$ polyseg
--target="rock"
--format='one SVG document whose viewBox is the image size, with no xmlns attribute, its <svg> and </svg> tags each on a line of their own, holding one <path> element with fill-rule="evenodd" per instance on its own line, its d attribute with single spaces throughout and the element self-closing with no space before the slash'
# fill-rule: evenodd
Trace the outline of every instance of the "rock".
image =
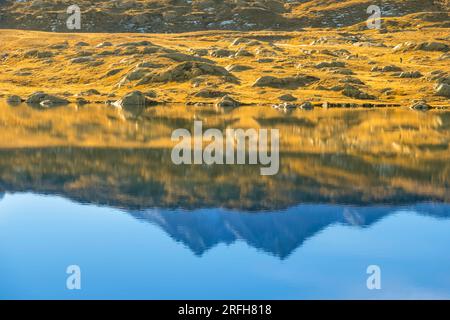
<svg viewBox="0 0 450 320">
<path fill-rule="evenodd" d="M 200 76 L 207 75 L 216 76 L 220 76 L 225 77 L 225 80 L 229 82 L 237 82 L 237 78 L 228 72 L 225 68 L 211 64 L 199 62 L 185 62 L 174 66 L 172 66 L 167 69 L 160 72 L 154 72 L 146 75 L 137 85 L 156 82 L 156 83 L 163 82 L 168 82 L 172 81 L 181 82 L 187 81 Z"/>
<path fill-rule="evenodd" d="M 247 44 L 251 42 L 252 41 L 251 39 L 243 38 L 236 38 L 236 40 L 235 38 L 231 44 L 232 46 L 236 46 L 242 44 Z"/>
<path fill-rule="evenodd" d="M 144 76 L 150 72 L 150 70 L 146 68 L 135 68 L 135 69 L 131 71 L 127 74 L 125 76 L 126 80 L 133 81 L 142 79 Z"/>
<path fill-rule="evenodd" d="M 345 77 L 339 81 L 340 83 L 349 84 L 364 85 L 364 82 L 357 78 L 353 77 Z"/>
<path fill-rule="evenodd" d="M 69 101 L 63 98 L 62 98 L 52 95 L 47 94 L 43 92 L 36 92 L 32 94 L 31 94 L 26 101 L 27 104 L 36 105 L 36 104 L 40 104 L 43 106 L 48 106 L 65 105 L 69 103 Z"/>
<path fill-rule="evenodd" d="M 363 92 L 358 88 L 347 84 L 342 92 L 342 94 L 345 96 L 353 98 L 358 99 L 364 100 L 375 99 L 375 97 L 366 93 Z"/>
<path fill-rule="evenodd" d="M 203 89 L 193 95 L 196 97 L 207 98 L 216 98 L 224 96 L 228 94 L 225 92 L 209 89 Z"/>
<path fill-rule="evenodd" d="M 425 101 L 415 101 L 410 107 L 411 109 L 416 110 L 427 110 L 431 108 Z"/>
<path fill-rule="evenodd" d="M 371 72 L 401 72 L 402 70 L 403 69 L 399 67 L 394 65 L 389 65 L 381 68 L 377 66 L 373 67 L 371 70 Z"/>
<path fill-rule="evenodd" d="M 314 67 L 318 69 L 327 68 L 341 68 L 345 67 L 346 64 L 343 62 L 333 61 L 331 62 L 323 62 L 319 63 Z"/>
<path fill-rule="evenodd" d="M 424 76 L 418 71 L 413 71 L 415 72 L 402 72 L 399 76 L 399 78 L 420 78 Z"/>
<path fill-rule="evenodd" d="M 253 69 L 253 68 L 249 66 L 236 64 L 231 64 L 233 65 L 228 65 L 226 68 L 227 71 L 232 72 L 241 72 Z"/>
<path fill-rule="evenodd" d="M 53 49 L 60 50 L 67 49 L 69 46 L 68 42 L 63 42 L 65 43 L 54 44 L 48 47 L 51 49 Z"/>
<path fill-rule="evenodd" d="M 403 52 L 414 49 L 416 47 L 416 43 L 412 42 L 404 42 L 399 44 L 393 48 L 393 52 Z"/>
<path fill-rule="evenodd" d="M 260 58 L 262 59 L 257 59 L 256 62 L 261 63 L 270 63 L 274 62 L 274 59 L 270 58 Z"/>
<path fill-rule="evenodd" d="M 31 51 L 27 51 L 24 55 L 25 58 L 36 58 L 41 59 L 50 58 L 54 56 L 53 52 L 49 51 L 29 50 Z"/>
<path fill-rule="evenodd" d="M 108 71 L 104 76 L 104 78 L 113 76 L 119 73 L 124 69 L 122 68 L 116 68 L 118 69 L 113 69 Z"/>
<path fill-rule="evenodd" d="M 201 57 L 209 55 L 208 54 L 208 50 L 206 49 L 190 49 L 190 52 L 193 54 Z"/>
<path fill-rule="evenodd" d="M 290 102 L 298 100 L 297 99 L 297 98 L 290 94 L 286 94 L 279 96 L 279 100 Z"/>
<path fill-rule="evenodd" d="M 110 47 L 114 45 L 110 42 L 109 42 L 105 41 L 107 42 L 103 42 L 97 45 L 96 48 L 99 48 Z"/>
<path fill-rule="evenodd" d="M 219 107 L 239 107 L 241 103 L 234 99 L 228 95 L 226 95 L 217 101 L 216 106 Z"/>
<path fill-rule="evenodd" d="M 305 110 L 310 110 L 314 109 L 314 107 L 312 103 L 308 101 L 306 102 L 305 102 L 299 105 L 299 108 Z"/>
<path fill-rule="evenodd" d="M 296 75 L 298 76 L 291 77 L 279 78 L 272 76 L 264 76 L 257 79 L 253 85 L 253 87 L 263 87 L 284 88 L 288 88 L 295 89 L 301 87 L 307 86 L 311 84 L 320 80 L 316 77 L 303 75 Z"/>
<path fill-rule="evenodd" d="M 172 52 L 170 53 L 165 53 L 160 55 L 160 57 L 167 58 L 177 62 L 195 61 L 213 64 L 215 63 L 211 60 L 204 58 L 196 56 L 186 54 L 177 52 Z"/>
<path fill-rule="evenodd" d="M 76 104 L 81 106 L 82 105 L 90 104 L 89 103 L 89 101 L 81 97 L 77 97 L 79 98 L 76 98 Z"/>
<path fill-rule="evenodd" d="M 85 57 L 79 57 L 71 59 L 70 62 L 74 64 L 77 64 L 90 62 L 94 62 L 96 60 L 92 57 L 89 56 Z"/>
<path fill-rule="evenodd" d="M 223 49 L 220 49 L 212 51 L 210 55 L 214 57 L 221 58 L 229 57 L 233 56 L 236 52 L 231 50 Z"/>
<path fill-rule="evenodd" d="M 436 91 L 436 95 L 440 96 L 444 96 L 445 97 L 450 98 L 450 85 L 445 83 L 441 83 L 437 85 L 435 89 Z"/>
<path fill-rule="evenodd" d="M 423 42 L 425 43 L 421 43 L 416 46 L 415 50 L 430 51 L 436 51 L 447 52 L 449 51 L 449 47 L 447 44 L 438 42 Z"/>
<path fill-rule="evenodd" d="M 100 95 L 101 94 L 98 90 L 94 89 L 91 89 L 81 92 L 81 95 L 86 96 L 96 95 Z"/>
<path fill-rule="evenodd" d="M 22 101 L 21 97 L 16 95 L 11 95 L 7 97 L 7 103 L 12 104 L 20 104 Z"/>
<path fill-rule="evenodd" d="M 89 44 L 85 42 L 81 42 L 83 41 L 76 43 L 75 46 L 78 47 L 82 47 L 89 46 Z"/>
<path fill-rule="evenodd" d="M 250 52 L 244 49 L 239 49 L 241 50 L 238 50 L 234 56 L 237 57 L 253 57 L 254 55 Z"/>
<path fill-rule="evenodd" d="M 155 101 L 152 101 L 147 98 L 142 92 L 138 91 L 133 91 L 133 92 L 126 94 L 122 99 L 115 102 L 114 105 L 127 109 L 127 108 L 131 108 L 138 107 L 143 108 L 150 105 L 155 104 Z"/>
<path fill-rule="evenodd" d="M 450 60 L 450 53 L 445 53 L 440 57 L 439 57 L 438 61 L 439 59 L 439 61 Z"/>
<path fill-rule="evenodd" d="M 146 92 L 145 91 L 144 95 L 149 98 L 156 98 L 157 96 L 157 95 L 156 91 L 152 90 L 150 90 Z"/>
</svg>

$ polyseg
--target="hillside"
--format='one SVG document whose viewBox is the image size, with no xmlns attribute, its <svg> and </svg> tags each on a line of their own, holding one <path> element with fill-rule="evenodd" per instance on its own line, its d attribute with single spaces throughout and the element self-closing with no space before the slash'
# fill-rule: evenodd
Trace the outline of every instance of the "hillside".
<svg viewBox="0 0 450 320">
<path fill-rule="evenodd" d="M 245 31 L 269 29 L 276 30 L 296 31 L 306 27 L 340 27 L 364 24 L 368 17 L 367 8 L 374 3 L 370 0 L 310 0 L 290 1 L 268 0 L 140 0 L 98 1 L 80 0 L 75 3 L 80 7 L 82 14 L 82 26 L 80 32 L 151 32 L 155 33 L 209 30 L 228 30 Z M 7 28 L 48 31 L 66 31 L 67 7 L 74 4 L 68 1 L 40 0 L 26 1 L 0 0 L 0 28 Z M 387 26 L 404 29 L 425 25 L 436 27 L 449 27 L 449 0 L 400 0 L 392 1 L 382 0 L 375 3 L 380 6 Z"/>
</svg>

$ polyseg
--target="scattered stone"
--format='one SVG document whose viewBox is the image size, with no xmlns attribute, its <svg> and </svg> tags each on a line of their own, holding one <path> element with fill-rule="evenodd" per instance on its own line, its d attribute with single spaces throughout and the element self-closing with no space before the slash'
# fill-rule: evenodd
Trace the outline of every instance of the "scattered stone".
<svg viewBox="0 0 450 320">
<path fill-rule="evenodd" d="M 234 55 L 236 52 L 231 50 L 223 49 L 219 49 L 212 51 L 210 55 L 213 57 L 220 58 L 230 57 Z"/>
<path fill-rule="evenodd" d="M 394 65 L 389 65 L 381 68 L 377 66 L 373 67 L 371 70 L 371 72 L 402 72 L 402 68 L 399 67 Z"/>
<path fill-rule="evenodd" d="M 220 91 L 209 89 L 203 89 L 193 95 L 196 97 L 207 98 L 216 98 L 225 96 L 228 93 Z"/>
<path fill-rule="evenodd" d="M 416 110 L 420 110 L 424 111 L 429 109 L 432 107 L 429 105 L 424 101 L 415 101 L 417 102 L 413 102 L 413 103 L 410 107 L 411 109 Z"/>
<path fill-rule="evenodd" d="M 450 98 L 450 85 L 445 83 L 441 83 L 437 85 L 435 89 L 436 91 L 436 95 L 440 96 L 444 96 L 445 97 Z"/>
<path fill-rule="evenodd" d="M 74 64 L 79 64 L 84 63 L 93 62 L 96 60 L 92 57 L 89 56 L 85 57 L 80 57 L 71 59 L 70 62 Z"/>
<path fill-rule="evenodd" d="M 220 76 L 224 77 L 226 81 L 231 82 L 237 82 L 237 79 L 224 68 L 223 67 L 201 62 L 186 62 L 173 66 L 172 66 L 167 69 L 160 72 L 154 72 L 145 76 L 137 85 L 155 82 L 168 82 L 172 81 L 179 82 L 184 82 L 203 75 Z"/>
<path fill-rule="evenodd" d="M 261 63 L 270 63 L 274 62 L 274 59 L 270 58 L 260 58 L 262 59 L 257 59 L 256 62 Z"/>
<path fill-rule="evenodd" d="M 68 42 L 63 42 L 65 43 L 55 44 L 50 46 L 49 48 L 52 49 L 60 50 L 67 49 L 69 46 Z"/>
<path fill-rule="evenodd" d="M 76 104 L 81 106 L 82 105 L 90 104 L 89 103 L 89 101 L 84 98 L 80 97 L 76 98 Z"/>
<path fill-rule="evenodd" d="M 436 51 L 447 52 L 449 51 L 449 47 L 447 44 L 438 42 L 423 42 L 425 43 L 421 43 L 416 46 L 415 50 L 430 51 Z"/>
<path fill-rule="evenodd" d="M 160 57 L 167 58 L 177 62 L 197 61 L 200 62 L 213 64 L 215 63 L 211 60 L 204 58 L 196 56 L 186 54 L 177 52 L 172 52 L 170 53 L 165 53 L 160 55 Z"/>
<path fill-rule="evenodd" d="M 124 69 L 122 68 L 116 68 L 118 69 L 113 69 L 108 71 L 105 75 L 104 77 L 107 78 L 105 77 L 110 77 L 115 75 L 119 73 Z"/>
<path fill-rule="evenodd" d="M 43 106 L 47 106 L 64 105 L 69 103 L 69 101 L 63 98 L 62 98 L 52 95 L 47 94 L 43 92 L 36 92 L 32 94 L 31 94 L 26 101 L 27 104 L 36 105 L 36 104 L 40 104 Z"/>
<path fill-rule="evenodd" d="M 81 92 L 81 95 L 84 96 L 98 95 L 102 95 L 101 94 L 98 90 L 94 89 L 91 89 Z"/>
<path fill-rule="evenodd" d="M 295 89 L 301 87 L 307 86 L 311 84 L 320 80 L 316 77 L 303 75 L 296 75 L 298 76 L 291 77 L 279 78 L 272 76 L 264 76 L 257 79 L 253 86 L 254 87 L 263 87 L 284 88 L 288 88 Z"/>
<path fill-rule="evenodd" d="M 254 55 L 250 52 L 244 49 L 239 49 L 241 50 L 238 50 L 234 56 L 237 57 L 253 57 Z"/>
<path fill-rule="evenodd" d="M 115 102 L 114 105 L 120 107 L 127 109 L 125 108 L 141 107 L 143 108 L 150 105 L 154 105 L 156 102 L 149 99 L 142 92 L 138 91 L 133 91 L 133 92 L 126 94 L 122 99 Z"/>
<path fill-rule="evenodd" d="M 227 71 L 232 72 L 241 72 L 253 69 L 253 68 L 249 66 L 236 64 L 231 64 L 233 65 L 228 65 L 226 68 Z"/>
<path fill-rule="evenodd" d="M 331 62 L 323 62 L 319 63 L 314 67 L 318 69 L 329 68 L 341 68 L 345 67 L 346 64 L 343 62 L 333 61 Z"/>
<path fill-rule="evenodd" d="M 110 47 L 114 45 L 110 42 L 103 42 L 99 44 L 95 47 L 98 48 Z"/>
<path fill-rule="evenodd" d="M 279 97 L 279 100 L 290 102 L 298 100 L 297 99 L 297 98 L 290 94 L 284 94 Z"/>
<path fill-rule="evenodd" d="M 25 58 L 36 58 L 41 59 L 50 58 L 54 56 L 53 52 L 49 51 L 29 50 L 31 51 L 27 51 L 24 55 Z"/>
<path fill-rule="evenodd" d="M 365 100 L 374 99 L 377 98 L 373 96 L 361 91 L 359 88 L 349 85 L 346 85 L 342 93 L 345 96 L 357 99 Z"/>
<path fill-rule="evenodd" d="M 415 72 L 404 72 L 400 73 L 399 78 L 420 78 L 424 76 L 418 71 L 413 71 Z"/>
<path fill-rule="evenodd" d="M 7 103 L 12 104 L 20 104 L 22 101 L 21 97 L 16 95 L 11 95 L 7 97 Z"/>
<path fill-rule="evenodd" d="M 219 107 L 238 107 L 242 104 L 228 95 L 226 95 L 217 101 L 216 106 Z"/>
</svg>

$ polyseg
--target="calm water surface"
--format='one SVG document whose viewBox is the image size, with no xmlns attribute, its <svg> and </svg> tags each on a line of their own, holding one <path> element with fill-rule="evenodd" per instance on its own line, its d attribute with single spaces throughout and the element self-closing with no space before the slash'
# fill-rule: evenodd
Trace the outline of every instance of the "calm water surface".
<svg viewBox="0 0 450 320">
<path fill-rule="evenodd" d="M 280 128 L 281 139 L 281 173 L 272 177 L 261 177 L 255 166 L 174 166 L 170 160 L 170 147 L 164 139 L 172 130 L 192 123 L 193 113 L 167 114 L 160 110 L 152 111 L 151 117 L 139 116 L 123 120 L 122 126 L 110 126 L 99 117 L 98 123 L 81 124 L 65 115 L 65 109 L 58 110 L 44 123 L 27 122 L 32 111 L 18 106 L 7 115 L 22 121 L 21 131 L 16 129 L 18 147 L 7 145 L 0 148 L 0 299 L 54 298 L 59 299 L 101 298 L 124 299 L 337 299 L 450 298 L 450 181 L 449 140 L 450 117 L 448 112 L 417 114 L 410 111 L 361 110 L 357 111 L 314 111 L 310 113 L 289 115 L 275 113 L 262 117 L 260 111 L 245 117 L 264 127 Z M 215 113 L 210 110 L 194 110 L 194 115 L 222 128 L 244 124 L 236 113 Z M 70 265 L 79 265 L 82 273 L 82 288 L 78 291 L 66 290 L 66 268 Z M 368 290 L 366 269 L 369 265 L 378 265 L 381 269 L 382 290 Z M 58 127 L 58 117 L 64 115 L 67 122 L 63 133 Z M 374 132 L 364 136 L 362 129 Z"/>
</svg>

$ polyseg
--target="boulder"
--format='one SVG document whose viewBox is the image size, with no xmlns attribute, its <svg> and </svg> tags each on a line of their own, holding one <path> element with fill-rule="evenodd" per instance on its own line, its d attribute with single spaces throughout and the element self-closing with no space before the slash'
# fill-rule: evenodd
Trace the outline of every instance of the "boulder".
<svg viewBox="0 0 450 320">
<path fill-rule="evenodd" d="M 290 94 L 286 94 L 279 96 L 279 100 L 290 102 L 298 100 L 297 99 L 297 98 Z"/>
<path fill-rule="evenodd" d="M 445 83 L 441 83 L 437 85 L 435 89 L 436 91 L 436 95 L 445 97 L 450 98 L 450 85 L 449 85 Z"/>
<path fill-rule="evenodd" d="M 115 102 L 114 105 L 125 109 L 132 108 L 144 108 L 144 107 L 156 104 L 156 102 L 152 100 L 149 99 L 146 95 L 139 91 L 133 91 L 133 92 L 126 94 L 122 99 Z"/>
<path fill-rule="evenodd" d="M 7 97 L 7 103 L 12 104 L 20 104 L 22 101 L 21 97 L 16 95 L 11 95 Z"/>
<path fill-rule="evenodd" d="M 282 88 L 295 89 L 301 87 L 307 86 L 311 84 L 320 80 L 316 77 L 304 75 L 299 75 L 291 77 L 279 78 L 272 76 L 264 76 L 257 79 L 253 85 L 253 87 L 265 87 Z"/>
<path fill-rule="evenodd" d="M 430 51 L 436 51 L 447 52 L 449 51 L 449 47 L 447 44 L 438 42 L 423 42 L 425 43 L 421 43 L 416 46 L 415 50 Z"/>
<path fill-rule="evenodd" d="M 220 66 L 217 66 L 212 64 L 200 62 L 194 62 L 190 61 L 188 62 L 184 62 L 174 66 L 172 66 L 162 71 L 158 72 L 153 72 L 147 75 L 141 80 L 136 85 L 140 85 L 148 83 L 171 82 L 169 81 L 182 82 L 187 81 L 200 76 L 210 75 L 213 76 L 221 76 L 226 78 L 226 81 L 233 82 L 237 82 L 237 78 L 235 77 L 224 68 Z"/>
<path fill-rule="evenodd" d="M 399 78 L 420 78 L 424 76 L 418 71 L 414 71 L 412 72 L 404 72 L 400 73 Z"/>
<path fill-rule="evenodd" d="M 63 98 L 62 98 L 52 95 L 47 94 L 43 92 L 36 92 L 32 94 L 31 94 L 26 101 L 27 104 L 35 105 L 39 104 L 43 106 L 49 107 L 50 106 L 65 105 L 69 103 L 69 101 Z"/>
<path fill-rule="evenodd" d="M 238 107 L 242 104 L 228 95 L 226 95 L 217 101 L 216 106 L 219 107 Z"/>
</svg>

